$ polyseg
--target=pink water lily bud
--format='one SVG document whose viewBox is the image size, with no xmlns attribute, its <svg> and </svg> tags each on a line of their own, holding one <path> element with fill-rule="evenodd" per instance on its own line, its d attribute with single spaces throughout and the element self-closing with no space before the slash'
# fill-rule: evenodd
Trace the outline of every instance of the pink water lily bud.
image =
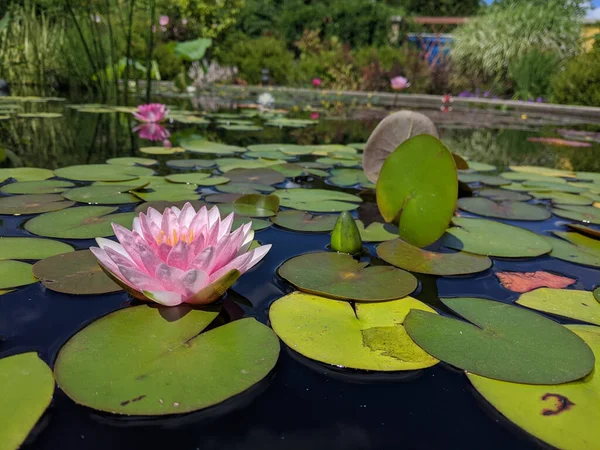
<svg viewBox="0 0 600 450">
<path fill-rule="evenodd" d="M 136 119 L 142 122 L 149 123 L 155 123 L 165 121 L 170 111 L 166 107 L 164 104 L 156 103 L 140 105 L 139 104 L 137 112 L 132 112 Z"/>
<path fill-rule="evenodd" d="M 319 78 L 313 78 L 312 83 L 312 84 L 314 87 L 318 87 L 321 86 L 322 82 L 323 81 Z"/>
<path fill-rule="evenodd" d="M 217 205 L 209 210 L 204 206 L 197 211 L 188 203 L 181 209 L 174 207 L 166 208 L 162 214 L 153 208 L 148 208 L 147 213 L 141 213 L 133 221 L 132 231 L 118 224 L 112 224 L 118 242 L 103 238 L 96 238 L 98 246 L 90 248 L 107 274 L 134 297 L 168 306 L 183 304 L 206 304 L 216 301 L 244 273 L 261 261 L 272 246 L 267 244 L 249 251 L 254 235 L 249 222 L 231 232 L 234 217 L 233 213 L 222 219 Z"/>
<path fill-rule="evenodd" d="M 411 84 L 407 79 L 407 78 L 400 76 L 399 76 L 392 78 L 390 81 L 392 89 L 397 90 L 402 90 L 407 88 L 411 86 Z"/>
</svg>

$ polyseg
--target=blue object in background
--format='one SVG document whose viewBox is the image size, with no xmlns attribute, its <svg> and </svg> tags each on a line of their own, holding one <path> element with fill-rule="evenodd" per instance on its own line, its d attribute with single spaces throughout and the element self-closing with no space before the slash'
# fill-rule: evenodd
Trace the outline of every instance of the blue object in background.
<svg viewBox="0 0 600 450">
<path fill-rule="evenodd" d="M 454 39 L 451 35 L 438 35 L 430 33 L 410 33 L 408 36 L 408 41 L 416 46 L 427 55 L 427 61 L 429 65 L 437 65 L 441 59 L 449 56 L 450 52 L 450 47 Z"/>
</svg>

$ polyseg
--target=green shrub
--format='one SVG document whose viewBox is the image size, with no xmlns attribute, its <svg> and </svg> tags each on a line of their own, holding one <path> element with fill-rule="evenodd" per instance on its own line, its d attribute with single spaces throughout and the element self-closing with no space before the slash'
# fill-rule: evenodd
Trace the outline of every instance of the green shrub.
<svg viewBox="0 0 600 450">
<path fill-rule="evenodd" d="M 515 93 L 513 98 L 523 100 L 542 98 L 548 98 L 550 91 L 550 81 L 554 72 L 559 68 L 559 58 L 556 53 L 542 52 L 534 48 L 509 64 L 509 74 L 515 85 L 514 87 Z"/>
<path fill-rule="evenodd" d="M 596 50 L 589 53 L 582 54 L 575 57 L 568 61 L 564 69 L 555 75 L 551 81 L 552 93 L 553 91 L 552 100 L 557 103 L 590 106 L 600 106 L 600 51 Z"/>
<path fill-rule="evenodd" d="M 157 62 L 161 74 L 161 78 L 165 80 L 171 80 L 181 73 L 184 67 L 184 63 L 181 58 L 174 54 L 174 49 L 177 43 L 178 42 L 173 41 L 165 43 L 159 43 L 154 50 L 153 57 Z"/>
</svg>

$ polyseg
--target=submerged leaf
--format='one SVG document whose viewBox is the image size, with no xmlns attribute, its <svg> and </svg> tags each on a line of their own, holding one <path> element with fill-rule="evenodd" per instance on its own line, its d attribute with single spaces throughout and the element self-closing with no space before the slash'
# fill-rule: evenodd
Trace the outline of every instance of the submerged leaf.
<svg viewBox="0 0 600 450">
<path fill-rule="evenodd" d="M 504 288 L 519 293 L 525 293 L 543 287 L 562 289 L 567 287 L 577 281 L 574 279 L 553 274 L 545 271 L 537 271 L 535 272 L 497 272 L 496 275 Z"/>
</svg>

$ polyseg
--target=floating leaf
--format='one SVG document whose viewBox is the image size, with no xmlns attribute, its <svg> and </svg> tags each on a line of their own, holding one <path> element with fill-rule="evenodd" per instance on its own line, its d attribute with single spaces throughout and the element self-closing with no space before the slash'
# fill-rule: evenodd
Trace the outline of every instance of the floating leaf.
<svg viewBox="0 0 600 450">
<path fill-rule="evenodd" d="M 170 160 L 166 162 L 166 165 L 171 168 L 178 169 L 195 169 L 193 170 L 210 168 L 216 166 L 216 161 L 212 160 L 194 159 L 185 159 L 183 160 Z"/>
<path fill-rule="evenodd" d="M 227 176 L 232 182 L 239 183 L 255 183 L 265 185 L 271 185 L 280 183 L 285 181 L 285 177 L 281 172 L 268 168 L 261 168 L 257 169 L 234 169 L 227 172 Z"/>
<path fill-rule="evenodd" d="M 47 194 L 60 193 L 74 186 L 74 184 L 70 182 L 59 180 L 45 180 L 43 181 L 25 181 L 13 183 L 3 186 L 0 190 L 1 191 L 6 194 Z"/>
<path fill-rule="evenodd" d="M 552 213 L 557 216 L 582 222 L 600 225 L 600 209 L 589 206 L 577 206 L 562 205 L 552 209 Z"/>
<path fill-rule="evenodd" d="M 103 204 L 112 205 L 134 203 L 138 203 L 140 200 L 135 196 L 129 193 L 132 188 L 128 186 L 123 186 L 115 185 L 111 186 L 103 185 L 93 185 L 76 188 L 63 192 L 62 196 L 69 200 L 82 203 L 93 204 Z"/>
<path fill-rule="evenodd" d="M 252 218 L 236 214 L 233 221 L 232 230 L 235 230 L 241 226 L 247 223 L 251 222 L 251 229 L 255 231 L 260 231 L 267 228 L 271 226 L 272 223 L 269 221 L 256 218 Z"/>
<path fill-rule="evenodd" d="M 219 169 L 222 172 L 226 173 L 232 170 L 237 169 L 251 169 L 262 168 L 279 165 L 286 162 L 283 160 L 275 160 L 259 158 L 260 159 L 227 158 L 219 158 L 217 162 Z"/>
<path fill-rule="evenodd" d="M 0 181 L 4 181 L 10 178 L 12 178 L 18 181 L 39 181 L 54 177 L 54 172 L 48 169 L 36 168 L 22 167 L 24 168 L 0 168 Z"/>
<path fill-rule="evenodd" d="M 565 184 L 568 182 L 561 178 L 554 176 L 542 175 L 533 173 L 521 172 L 504 172 L 500 174 L 500 176 L 509 180 L 518 181 L 541 182 L 547 182 L 557 184 Z"/>
<path fill-rule="evenodd" d="M 185 151 L 185 149 L 178 147 L 174 147 L 152 146 L 147 147 L 142 147 L 138 149 L 142 153 L 154 155 L 170 155 L 178 153 L 181 153 Z"/>
<path fill-rule="evenodd" d="M 316 162 L 332 166 L 340 166 L 349 168 L 356 167 L 360 167 L 360 161 L 355 159 L 345 159 L 340 158 L 338 159 L 330 157 L 317 158 Z"/>
<path fill-rule="evenodd" d="M 552 249 L 551 245 L 546 242 L 543 237 L 525 229 L 489 220 L 466 218 L 453 218 L 452 222 L 454 227 L 448 229 L 443 241 L 444 245 L 451 248 L 481 255 L 510 258 L 529 257 L 535 257 L 549 253 Z"/>
<path fill-rule="evenodd" d="M 154 173 L 152 169 L 138 166 L 123 166 L 111 164 L 89 164 L 87 165 L 78 165 L 57 169 L 55 171 L 56 176 L 77 181 L 123 181 L 132 180 L 141 176 L 150 176 Z"/>
<path fill-rule="evenodd" d="M 240 194 L 256 194 L 261 192 L 265 192 L 269 193 L 275 190 L 272 186 L 264 184 L 255 183 L 237 182 L 231 182 L 224 185 L 219 185 L 216 189 L 221 192 L 225 193 Z"/>
<path fill-rule="evenodd" d="M 274 331 L 293 350 L 311 359 L 339 367 L 383 371 L 416 370 L 436 365 L 438 361 L 419 348 L 408 336 L 403 325 L 404 320 L 410 309 L 417 309 L 435 313 L 431 308 L 410 296 L 401 300 L 379 303 L 357 303 L 354 310 L 349 302 L 338 301 L 299 292 L 295 292 L 277 300 L 271 305 L 269 316 Z"/>
<path fill-rule="evenodd" d="M 575 178 L 576 174 L 571 171 L 561 170 L 543 167 L 529 166 L 510 166 L 510 169 L 514 171 L 532 174 L 539 175 L 554 177 L 570 177 Z"/>
<path fill-rule="evenodd" d="M 51 237 L 70 239 L 87 239 L 99 237 L 114 236 L 111 223 L 116 223 L 126 227 L 131 227 L 135 213 L 125 213 L 111 214 L 118 209 L 114 207 L 96 206 L 84 206 L 60 211 L 45 213 L 30 220 L 25 223 L 25 229 L 30 232 L 37 235 Z"/>
<path fill-rule="evenodd" d="M 246 390 L 264 378 L 274 368 L 279 352 L 279 342 L 272 330 L 251 318 L 242 319 L 202 332 L 213 320 L 218 313 L 183 306 L 167 308 L 142 305 L 116 311 L 92 323 L 70 339 L 60 351 L 55 364 L 55 377 L 62 390 L 77 403 L 99 410 L 115 414 L 138 415 L 155 415 L 180 414 L 212 406 Z"/>
<path fill-rule="evenodd" d="M 543 236 L 545 240 L 552 245 L 552 250 L 550 256 L 563 260 L 579 264 L 588 265 L 596 267 L 600 267 L 600 251 L 597 251 L 589 247 L 574 245 L 564 240 L 547 236 Z"/>
<path fill-rule="evenodd" d="M 376 186 L 369 181 L 362 170 L 354 169 L 335 169 L 331 171 L 331 176 L 328 181 L 333 184 L 339 186 L 346 187 L 353 186 L 359 184 L 365 187 L 373 188 Z"/>
<path fill-rule="evenodd" d="M 567 226 L 568 227 L 582 234 L 599 239 L 600 239 L 600 230 L 595 229 L 584 225 L 568 223 Z"/>
<path fill-rule="evenodd" d="M 230 155 L 236 153 L 242 153 L 246 151 L 246 149 L 242 147 L 232 146 L 210 141 L 200 138 L 188 138 L 180 141 L 180 146 L 186 150 L 196 153 L 214 154 L 225 155 Z"/>
<path fill-rule="evenodd" d="M 545 288 L 541 288 L 533 291 L 522 294 L 517 301 L 518 304 L 539 311 L 559 316 L 599 325 L 600 325 L 600 305 L 594 296 L 592 292 L 580 290 Z"/>
<path fill-rule="evenodd" d="M 166 186 L 158 188 L 151 192 L 134 191 L 133 194 L 134 194 L 141 199 L 147 202 L 162 201 L 168 201 L 172 202 L 188 200 L 190 201 L 194 200 L 198 200 L 201 198 L 201 194 L 196 191 L 197 185 L 178 184 L 174 184 L 171 186 Z"/>
<path fill-rule="evenodd" d="M 220 194 L 215 194 L 207 195 L 205 198 L 206 202 L 215 203 L 231 203 L 242 196 L 242 194 L 227 194 L 224 193 Z"/>
<path fill-rule="evenodd" d="M 538 199 L 550 199 L 553 204 L 578 205 L 591 205 L 593 202 L 593 200 L 583 196 L 577 195 L 561 192 L 556 192 L 530 192 L 530 195 Z"/>
<path fill-rule="evenodd" d="M 390 240 L 377 246 L 377 255 L 385 261 L 393 265 L 412 272 L 442 276 L 463 275 L 481 272 L 489 269 L 492 265 L 492 261 L 487 257 L 460 252 L 448 253 L 438 253 L 427 251 L 412 245 L 400 239 Z"/>
<path fill-rule="evenodd" d="M 523 182 L 523 188 L 531 191 L 544 192 L 554 192 L 577 193 L 581 193 L 586 191 L 586 189 L 582 187 L 564 183 L 564 184 L 557 183 L 543 182 Z"/>
<path fill-rule="evenodd" d="M 38 195 L 20 195 L 0 198 L 0 214 L 11 215 L 20 215 L 35 214 L 64 209 L 74 205 L 75 203 L 71 201 L 66 201 L 61 195 L 55 194 L 42 194 Z"/>
<path fill-rule="evenodd" d="M 320 252 L 301 255 L 288 260 L 278 270 L 279 275 L 303 291 L 338 299 L 361 301 L 384 301 L 402 298 L 413 292 L 417 286 L 417 279 L 409 273 L 389 266 L 375 266 L 367 267 L 368 263 L 362 263 L 355 260 L 348 254 L 327 252 Z"/>
<path fill-rule="evenodd" d="M 488 198 L 495 201 L 529 201 L 532 197 L 528 195 L 516 192 L 507 191 L 503 189 L 495 189 L 486 188 L 477 190 L 477 195 Z"/>
<path fill-rule="evenodd" d="M 234 124 L 226 125 L 222 124 L 217 127 L 221 129 L 229 131 L 248 131 L 246 132 L 262 131 L 263 127 L 256 125 Z"/>
<path fill-rule="evenodd" d="M 0 407 L 0 417 L 3 425 L 0 429 L 0 441 L 2 450 L 16 450 L 21 446 L 51 402 L 54 390 L 54 379 L 51 369 L 33 352 L 28 352 L 6 357 L 0 359 L 0 396 L 2 400 Z"/>
<path fill-rule="evenodd" d="M 13 259 L 36 260 L 43 259 L 52 256 L 73 251 L 73 247 L 63 242 L 46 239 L 23 237 L 0 237 L 0 259 Z"/>
<path fill-rule="evenodd" d="M 279 197 L 272 195 L 251 194 L 245 195 L 237 199 L 233 203 L 235 213 L 245 216 L 256 217 L 270 217 L 276 215 L 279 209 L 280 202 Z"/>
<path fill-rule="evenodd" d="M 37 281 L 32 273 L 32 265 L 24 262 L 9 260 L 0 260 L 0 289 L 7 289 L 26 285 L 34 283 Z"/>
<path fill-rule="evenodd" d="M 468 160 L 469 169 L 473 171 L 484 172 L 489 172 L 497 170 L 496 166 L 494 166 L 489 164 Z"/>
<path fill-rule="evenodd" d="M 101 269 L 95 256 L 88 249 L 49 257 L 38 262 L 33 267 L 33 275 L 37 278 L 48 288 L 54 291 L 68 294 L 87 295 L 102 294 L 121 291 L 121 287 L 111 280 Z"/>
<path fill-rule="evenodd" d="M 335 225 L 337 219 L 337 215 L 314 215 L 306 212 L 294 210 L 280 211 L 276 216 L 271 218 L 272 222 L 280 227 L 296 231 L 309 232 L 328 232 L 332 230 Z"/>
<path fill-rule="evenodd" d="M 544 271 L 536 271 L 534 272 L 499 272 L 495 274 L 499 279 L 504 288 L 519 293 L 525 293 L 543 287 L 547 287 L 561 289 L 568 287 L 577 280 L 570 278 L 557 275 Z"/>
<path fill-rule="evenodd" d="M 479 183 L 484 184 L 490 186 L 498 186 L 507 185 L 511 183 L 511 181 L 497 176 L 493 176 L 485 175 L 474 173 L 460 173 L 458 176 L 459 181 L 466 183 Z"/>
<path fill-rule="evenodd" d="M 181 174 L 172 174 L 165 177 L 166 180 L 173 183 L 191 184 L 195 184 L 197 185 L 204 180 L 210 177 L 210 173 L 183 173 Z"/>
<path fill-rule="evenodd" d="M 337 191 L 318 189 L 314 189 L 293 188 L 291 189 L 281 189 L 274 192 L 281 200 L 281 206 L 300 210 L 318 212 L 336 212 L 347 211 L 355 209 L 359 206 L 358 203 L 362 202 L 362 198 L 346 193 Z"/>
<path fill-rule="evenodd" d="M 299 165 L 291 163 L 285 163 L 287 164 L 282 164 L 271 166 L 270 169 L 277 171 L 287 177 L 293 178 L 301 176 L 305 173 L 305 169 Z"/>
<path fill-rule="evenodd" d="M 146 166 L 152 166 L 158 164 L 158 160 L 148 158 L 132 157 L 118 157 L 116 158 L 111 158 L 106 161 L 107 164 L 122 165 L 133 166 L 137 165 Z"/>
<path fill-rule="evenodd" d="M 422 348 L 434 357 L 472 373 L 496 379 L 521 383 L 538 384 L 563 383 L 581 378 L 590 373 L 594 366 L 594 355 L 584 341 L 565 327 L 534 312 L 499 302 L 477 298 L 441 299 L 445 305 L 471 323 L 418 310 L 411 311 L 405 321 L 406 330 L 412 339 Z"/>
<path fill-rule="evenodd" d="M 134 211 L 138 215 L 140 212 L 147 213 L 149 207 L 151 207 L 162 213 L 164 212 L 166 208 L 175 207 L 182 209 L 186 203 L 189 203 L 197 210 L 204 206 L 208 206 L 204 202 L 200 201 L 182 201 L 160 201 L 146 202 L 138 205 Z"/>
<path fill-rule="evenodd" d="M 520 202 L 512 202 L 508 201 L 502 202 L 495 202 L 486 198 L 480 197 L 473 197 L 469 198 L 462 198 L 458 200 L 458 207 L 463 210 L 478 215 L 509 220 L 538 221 L 547 219 L 552 215 L 545 208 Z"/>
<path fill-rule="evenodd" d="M 398 228 L 392 225 L 374 222 L 365 228 L 363 222 L 357 219 L 356 223 L 363 242 L 382 242 L 395 239 L 398 237 Z"/>
<path fill-rule="evenodd" d="M 192 116 L 194 115 L 189 115 L 169 114 L 169 118 L 176 122 L 184 124 L 207 125 L 211 122 L 202 117 Z"/>
<path fill-rule="evenodd" d="M 23 118 L 49 119 L 52 119 L 61 118 L 63 115 L 59 113 L 45 112 L 38 112 L 36 113 L 21 113 L 17 114 L 18 117 Z"/>
<path fill-rule="evenodd" d="M 429 135 L 420 135 L 405 141 L 390 155 L 382 166 L 377 185 L 377 204 L 385 222 L 398 222 L 400 238 L 416 246 L 423 247 L 435 242 L 445 231 L 455 210 L 458 190 L 457 172 L 452 154 L 439 140 Z"/>
<path fill-rule="evenodd" d="M 278 151 L 285 154 L 293 156 L 308 155 L 312 153 L 313 149 L 309 146 L 304 146 L 293 144 L 259 144 L 255 145 L 249 145 L 248 149 L 253 152 L 272 151 Z"/>
</svg>

